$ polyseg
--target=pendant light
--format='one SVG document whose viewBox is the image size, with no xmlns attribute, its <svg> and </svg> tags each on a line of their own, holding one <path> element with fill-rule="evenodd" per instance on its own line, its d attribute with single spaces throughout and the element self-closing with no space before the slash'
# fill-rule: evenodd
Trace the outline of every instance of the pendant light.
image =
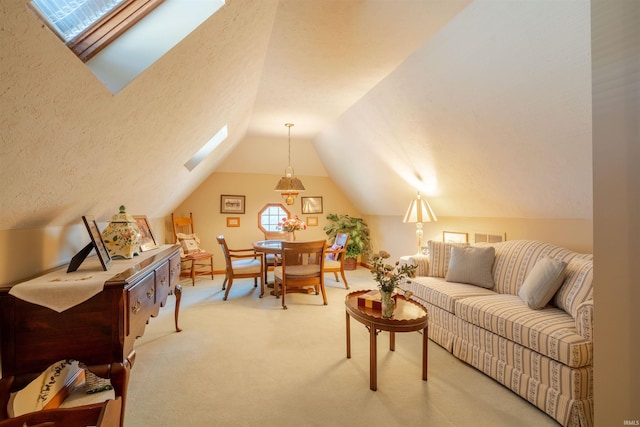
<svg viewBox="0 0 640 427">
<path fill-rule="evenodd" d="M 280 192 L 282 197 L 285 198 L 286 205 L 293 205 L 296 197 L 300 192 L 305 191 L 305 188 L 300 180 L 294 176 L 294 171 L 291 165 L 291 128 L 295 125 L 291 123 L 286 123 L 285 125 L 288 129 L 288 165 L 285 169 L 285 176 L 280 179 L 274 190 Z"/>
</svg>

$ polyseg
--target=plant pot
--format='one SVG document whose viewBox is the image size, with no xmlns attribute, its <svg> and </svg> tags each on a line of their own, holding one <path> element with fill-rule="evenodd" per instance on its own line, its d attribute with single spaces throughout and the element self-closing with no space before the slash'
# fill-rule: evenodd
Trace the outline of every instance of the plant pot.
<svg viewBox="0 0 640 427">
<path fill-rule="evenodd" d="M 357 262 L 356 258 L 345 258 L 344 263 L 344 269 L 347 270 L 355 270 L 357 267 Z"/>
</svg>

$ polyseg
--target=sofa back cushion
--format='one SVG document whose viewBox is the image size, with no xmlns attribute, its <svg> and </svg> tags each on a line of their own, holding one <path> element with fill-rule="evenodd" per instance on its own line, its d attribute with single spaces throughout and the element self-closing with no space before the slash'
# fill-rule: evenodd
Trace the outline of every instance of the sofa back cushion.
<svg viewBox="0 0 640 427">
<path fill-rule="evenodd" d="M 565 279 L 562 285 L 556 294 L 552 303 L 557 307 L 562 309 L 573 316 L 572 317 L 577 318 L 578 306 L 584 302 L 593 298 L 593 257 L 589 254 L 575 256 L 568 264 L 565 271 Z"/>
<path fill-rule="evenodd" d="M 547 257 L 540 259 L 526 277 L 524 283 L 520 288 L 518 294 L 521 299 L 526 302 L 529 308 L 537 310 L 545 307 L 554 296 L 563 283 L 565 276 L 566 262 Z"/>
<path fill-rule="evenodd" d="M 428 247 L 429 269 L 427 276 L 432 277 L 438 277 L 442 278 L 446 277 L 450 261 L 451 253 L 451 249 L 453 246 L 462 247 L 468 247 L 469 243 L 448 243 L 429 240 L 427 243 Z"/>
<path fill-rule="evenodd" d="M 494 288 L 494 283 L 492 275 L 492 268 L 495 256 L 495 249 L 492 247 L 453 247 L 451 251 L 451 256 L 448 270 L 446 274 L 445 281 L 452 282 L 465 283 L 489 289 Z"/>
<path fill-rule="evenodd" d="M 568 262 L 578 254 L 567 249 L 559 247 L 549 243 L 545 243 L 531 240 L 513 240 L 494 244 L 496 255 L 493 267 L 493 276 L 495 284 L 494 291 L 503 294 L 517 295 L 520 288 L 535 265 L 541 258 L 548 257 L 569 263 Z"/>
</svg>

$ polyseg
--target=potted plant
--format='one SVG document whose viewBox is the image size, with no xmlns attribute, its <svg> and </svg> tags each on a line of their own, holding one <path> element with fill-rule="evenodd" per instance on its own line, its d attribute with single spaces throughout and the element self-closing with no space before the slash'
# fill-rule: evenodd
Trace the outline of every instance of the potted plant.
<svg viewBox="0 0 640 427">
<path fill-rule="evenodd" d="M 329 214 L 326 218 L 331 222 L 323 228 L 325 232 L 330 239 L 335 239 L 336 234 L 341 233 L 345 233 L 349 234 L 349 242 L 347 245 L 345 256 L 345 264 L 344 268 L 348 270 L 352 270 L 356 268 L 357 264 L 357 258 L 360 254 L 365 258 L 371 251 L 371 245 L 369 229 L 368 225 L 364 219 L 349 216 L 345 214 L 341 215 L 333 214 Z"/>
</svg>

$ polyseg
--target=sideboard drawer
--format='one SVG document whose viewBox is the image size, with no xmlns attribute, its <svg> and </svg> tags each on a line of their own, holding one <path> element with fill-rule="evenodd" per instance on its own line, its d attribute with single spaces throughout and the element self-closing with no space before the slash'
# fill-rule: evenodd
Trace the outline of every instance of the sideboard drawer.
<svg viewBox="0 0 640 427">
<path fill-rule="evenodd" d="M 179 283 L 181 266 L 179 253 L 169 258 L 170 280 L 170 285 L 172 289 Z"/>
<path fill-rule="evenodd" d="M 143 335 L 146 324 L 150 316 L 156 311 L 155 297 L 155 273 L 153 272 L 147 275 L 131 288 L 127 290 L 127 308 L 130 321 L 128 322 L 129 330 L 127 335 L 131 335 L 135 338 Z"/>
<path fill-rule="evenodd" d="M 155 303 L 157 309 L 161 304 L 163 307 L 170 292 L 170 268 L 168 260 L 159 267 L 155 269 L 155 278 L 156 288 Z M 152 314 L 157 315 L 157 311 Z"/>
</svg>

